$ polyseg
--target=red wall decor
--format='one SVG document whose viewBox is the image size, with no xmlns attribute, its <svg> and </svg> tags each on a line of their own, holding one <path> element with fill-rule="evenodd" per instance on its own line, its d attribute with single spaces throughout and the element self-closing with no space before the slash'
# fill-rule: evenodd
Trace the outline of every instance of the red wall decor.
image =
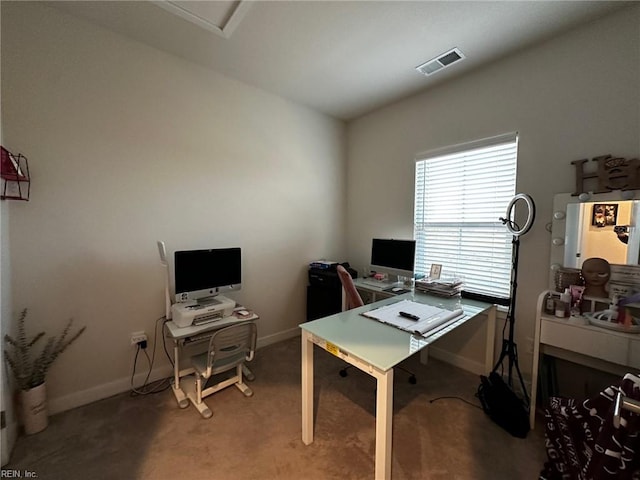
<svg viewBox="0 0 640 480">
<path fill-rule="evenodd" d="M 0 178 L 2 182 L 0 193 L 0 199 L 11 199 L 28 201 L 30 192 L 30 178 L 27 158 L 20 154 L 16 155 L 10 152 L 5 147 L 0 147 Z"/>
</svg>

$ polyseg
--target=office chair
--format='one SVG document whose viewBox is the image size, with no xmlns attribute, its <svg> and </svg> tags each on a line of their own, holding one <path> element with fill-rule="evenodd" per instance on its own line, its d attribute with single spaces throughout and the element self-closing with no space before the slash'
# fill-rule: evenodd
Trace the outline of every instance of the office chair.
<svg viewBox="0 0 640 480">
<path fill-rule="evenodd" d="M 203 398 L 208 396 L 229 386 L 234 385 L 247 397 L 253 396 L 253 392 L 243 381 L 242 367 L 245 361 L 249 361 L 253 359 L 256 347 L 257 329 L 255 322 L 248 322 L 223 328 L 217 331 L 212 335 L 207 352 L 191 357 L 191 363 L 195 371 L 195 406 L 204 418 L 212 417 L 212 412 L 203 401 Z M 211 386 L 206 387 L 206 380 L 215 375 L 226 372 L 235 368 L 235 375 Z M 203 380 L 206 388 L 203 389 Z"/>
<path fill-rule="evenodd" d="M 353 282 L 353 280 L 350 274 L 342 265 L 337 265 L 337 272 L 345 293 L 346 301 L 346 308 L 347 310 L 359 307 L 365 305 Z M 397 366 L 395 367 L 406 372 L 409 376 L 408 382 L 415 385 L 417 381 L 415 374 L 401 366 Z M 342 377 L 347 377 L 347 370 L 353 366 L 349 365 L 341 369 L 339 373 Z"/>
</svg>

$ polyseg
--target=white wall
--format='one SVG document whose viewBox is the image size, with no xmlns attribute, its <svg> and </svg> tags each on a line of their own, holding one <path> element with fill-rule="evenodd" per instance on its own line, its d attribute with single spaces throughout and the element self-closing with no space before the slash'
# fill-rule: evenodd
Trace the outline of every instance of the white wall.
<svg viewBox="0 0 640 480">
<path fill-rule="evenodd" d="M 12 323 L 12 313 L 9 240 L 9 202 L 2 201 L 0 205 L 0 339 L 4 339 L 4 335 L 9 331 Z M 12 392 L 5 368 L 0 368 L 0 409 L 4 413 L 6 421 L 0 432 L 0 466 L 7 464 L 17 435 L 17 421 L 14 408 Z M 2 103 L 0 94 L 0 144 L 4 145 L 2 115 Z M 4 360 L 4 341 L 0 341 L 0 355 Z M 0 79 L 2 70 L 0 63 Z M 2 30 L 0 25 L 0 35 Z"/>
<path fill-rule="evenodd" d="M 9 236 L 9 203 L 3 200 L 0 204 L 0 339 L 4 339 L 4 335 L 9 332 L 12 322 L 12 311 L 10 267 Z M 0 367 L 0 403 L 1 409 L 5 414 L 6 424 L 0 431 L 0 466 L 4 466 L 9 460 L 9 455 L 17 436 L 17 423 L 13 401 L 13 396 L 10 386 L 10 381 L 6 374 L 7 370 Z M 4 340 L 0 344 L 0 355 L 4 360 Z M 0 121 L 0 143 L 4 145 L 2 138 L 2 126 Z"/>
<path fill-rule="evenodd" d="M 640 155 L 640 6 L 633 6 L 584 27 L 425 93 L 411 97 L 349 123 L 348 128 L 348 258 L 358 267 L 365 266 L 372 237 L 413 238 L 414 157 L 420 152 L 514 131 L 520 134 L 517 191 L 530 194 L 537 204 L 537 219 L 531 231 L 521 239 L 516 320 L 516 336 L 519 344 L 520 364 L 524 371 L 530 370 L 531 358 L 526 339 L 533 337 L 535 302 L 540 291 L 547 288 L 550 240 L 545 224 L 551 220 L 552 199 L 555 193 L 574 191 L 575 171 L 570 161 L 607 154 L 631 158 Z M 452 352 L 459 350 L 481 366 L 482 337 L 467 328 L 433 346 Z"/>
<path fill-rule="evenodd" d="M 134 354 L 128 339 L 132 331 L 143 330 L 152 336 L 156 319 L 164 313 L 163 278 L 155 240 L 165 240 L 168 250 L 233 246 L 243 247 L 243 291 L 229 295 L 260 313 L 259 336 L 264 343 L 298 333 L 297 325 L 305 320 L 306 264 L 315 258 L 340 258 L 344 252 L 345 124 L 66 15 L 54 9 L 29 2 L 2 2 L 2 79 L 4 138 L 6 145 L 28 157 L 32 176 L 31 201 L 9 206 L 13 299 L 14 310 L 29 308 L 29 327 L 57 334 L 69 317 L 88 327 L 86 333 L 56 362 L 48 378 L 48 392 L 54 412 L 127 389 Z M 168 363 L 160 350 L 155 357 L 166 370 Z"/>
</svg>

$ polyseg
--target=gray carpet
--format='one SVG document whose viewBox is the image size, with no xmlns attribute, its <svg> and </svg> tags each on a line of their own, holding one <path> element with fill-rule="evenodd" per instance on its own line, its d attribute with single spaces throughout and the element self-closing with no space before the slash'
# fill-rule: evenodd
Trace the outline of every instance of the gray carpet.
<svg viewBox="0 0 640 480">
<path fill-rule="evenodd" d="M 315 347 L 315 376 L 316 418 L 314 443 L 305 447 L 301 439 L 300 337 L 259 349 L 251 367 L 257 378 L 251 385 L 255 396 L 246 399 L 234 386 L 208 397 L 207 402 L 213 411 L 212 419 L 204 420 L 192 406 L 183 410 L 178 408 L 170 390 L 153 395 L 131 397 L 123 394 L 53 416 L 47 429 L 39 434 L 19 437 L 7 468 L 34 472 L 39 480 L 56 479 L 218 479 L 223 480 L 284 479 L 370 479 L 374 478 L 375 400 L 375 381 L 353 368 L 345 379 L 337 375 L 344 362 Z M 488 419 L 482 410 L 457 398 L 443 398 L 430 402 L 437 397 L 458 397 L 479 406 L 474 396 L 479 380 L 477 376 L 435 360 L 423 367 L 415 355 L 403 365 L 417 372 L 418 384 L 410 385 L 403 371 L 396 371 L 394 387 L 393 450 L 392 477 L 396 480 L 476 479 L 481 480 L 537 479 L 545 459 L 543 428 L 539 426 L 524 439 L 514 438 Z"/>
</svg>

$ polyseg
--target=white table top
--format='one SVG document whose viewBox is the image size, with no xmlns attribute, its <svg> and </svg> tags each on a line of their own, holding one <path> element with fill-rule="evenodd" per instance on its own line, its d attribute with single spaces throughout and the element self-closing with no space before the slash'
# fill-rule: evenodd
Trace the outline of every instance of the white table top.
<svg viewBox="0 0 640 480">
<path fill-rule="evenodd" d="M 402 361 L 477 315 L 481 314 L 492 308 L 493 304 L 458 298 L 444 298 L 416 292 L 403 294 L 350 310 L 301 324 L 300 328 L 334 345 L 351 355 L 355 356 L 384 371 L 389 370 Z M 422 337 L 360 315 L 360 313 L 403 300 L 407 299 L 451 310 L 462 307 L 465 316 L 428 337 Z"/>
</svg>

